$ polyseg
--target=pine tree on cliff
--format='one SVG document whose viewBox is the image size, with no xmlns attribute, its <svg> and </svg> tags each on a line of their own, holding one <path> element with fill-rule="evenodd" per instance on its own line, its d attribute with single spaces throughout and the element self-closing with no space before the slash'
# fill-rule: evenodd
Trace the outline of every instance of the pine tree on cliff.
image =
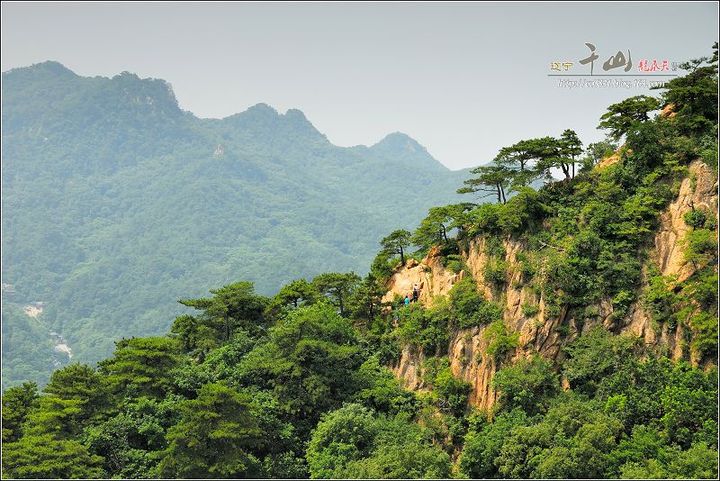
<svg viewBox="0 0 720 481">
<path fill-rule="evenodd" d="M 389 254 L 400 254 L 402 266 L 405 264 L 404 251 L 411 244 L 410 240 L 412 235 L 409 231 L 402 229 L 394 231 L 382 239 L 380 243 L 383 248 L 383 250 Z"/>
</svg>

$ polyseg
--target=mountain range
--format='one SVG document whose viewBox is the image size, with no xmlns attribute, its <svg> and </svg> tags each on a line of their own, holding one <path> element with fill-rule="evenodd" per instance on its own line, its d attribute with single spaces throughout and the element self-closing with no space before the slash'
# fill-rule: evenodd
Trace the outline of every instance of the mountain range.
<svg viewBox="0 0 720 481">
<path fill-rule="evenodd" d="M 397 227 L 414 228 L 432 206 L 461 200 L 455 192 L 469 173 L 449 170 L 431 156 L 423 146 L 403 133 L 391 133 L 373 146 L 338 147 L 334 145 L 296 108 L 283 114 L 262 103 L 224 119 L 203 119 L 181 109 L 168 82 L 160 79 L 142 79 L 128 71 L 113 77 L 81 77 L 57 62 L 46 62 L 2 73 L 2 169 L 3 387 L 24 380 L 45 381 L 51 369 L 71 359 L 92 362 L 108 355 L 119 338 L 163 333 L 183 308 L 173 300 L 206 294 L 208 289 L 239 280 L 251 280 L 259 293 L 270 294 L 291 280 L 329 271 L 352 271 L 363 274 L 378 249 L 378 240 Z"/>
</svg>

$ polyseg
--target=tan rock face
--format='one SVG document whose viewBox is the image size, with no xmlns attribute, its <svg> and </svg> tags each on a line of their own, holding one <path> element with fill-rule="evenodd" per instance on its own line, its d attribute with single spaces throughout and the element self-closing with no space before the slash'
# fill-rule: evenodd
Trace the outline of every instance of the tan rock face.
<svg viewBox="0 0 720 481">
<path fill-rule="evenodd" d="M 437 249 L 432 249 L 424 259 L 420 262 L 411 259 L 392 276 L 387 284 L 388 292 L 382 297 L 382 302 L 390 302 L 397 296 L 412 295 L 414 285 L 418 285 L 420 289 L 419 301 L 426 307 L 431 307 L 435 298 L 447 295 L 453 286 L 463 278 L 463 273 L 454 273 L 443 266 Z"/>
<path fill-rule="evenodd" d="M 590 319 L 575 319 L 565 308 L 555 317 L 547 315 L 544 301 L 523 284 L 518 254 L 525 249 L 521 242 L 505 239 L 504 244 L 508 268 L 504 287 L 498 292 L 482 278 L 489 259 L 485 252 L 486 238 L 478 237 L 470 242 L 462 257 L 481 294 L 503 306 L 503 318 L 508 330 L 519 333 L 519 348 L 508 358 L 510 363 L 534 353 L 553 359 L 561 355 L 563 346 L 599 324 L 620 334 L 631 334 L 642 338 L 647 345 L 664 347 L 673 359 L 687 358 L 683 327 L 679 326 L 671 333 L 665 324 L 660 328 L 654 325 L 640 303 L 631 306 L 629 314 L 623 320 L 612 320 L 613 307 L 609 299 L 605 299 L 596 307 L 597 315 Z M 680 242 L 688 230 L 683 216 L 694 207 L 717 213 L 717 181 L 711 169 L 701 162 L 693 162 L 690 167 L 690 177 L 683 180 L 677 198 L 661 216 L 661 225 L 655 237 L 655 247 L 649 256 L 664 275 L 678 275 L 682 281 L 692 274 L 692 266 L 683 261 L 683 247 Z M 486 326 L 460 330 L 452 335 L 448 348 L 450 365 L 454 375 L 471 384 L 470 404 L 488 410 L 496 403 L 497 394 L 492 388 L 492 379 L 499 366 L 486 354 L 487 342 L 483 335 Z M 409 263 L 394 274 L 390 280 L 384 300 L 389 301 L 397 294 L 403 296 L 411 292 L 413 284 L 418 283 L 421 288 L 420 302 L 429 308 L 437 298 L 447 295 L 454 284 L 464 277 L 465 273 L 454 274 L 442 266 L 436 250 L 432 250 L 425 259 L 415 265 Z M 398 364 L 392 368 L 407 388 L 421 390 L 427 389 L 422 380 L 423 354 L 405 347 Z M 524 316 L 523 305 L 537 307 L 537 314 Z M 568 326 L 567 331 L 557 329 L 562 325 Z M 582 320 L 582 332 L 577 328 Z"/>
<path fill-rule="evenodd" d="M 405 346 L 402 351 L 400 360 L 396 366 L 391 369 L 400 380 L 405 388 L 418 391 L 423 390 L 424 386 L 422 371 L 422 366 L 425 359 L 424 355 L 420 352 L 414 352 L 409 346 Z"/>
<path fill-rule="evenodd" d="M 694 208 L 717 213 L 718 204 L 717 193 L 717 181 L 710 167 L 701 162 L 697 161 L 689 165 L 690 176 L 682 181 L 678 197 L 661 216 L 661 226 L 655 238 L 655 260 L 662 274 L 666 276 L 677 275 L 679 283 L 688 278 L 693 272 L 692 265 L 685 262 L 683 254 L 684 247 L 682 241 L 690 229 L 684 221 L 684 216 Z"/>
<path fill-rule="evenodd" d="M 496 369 L 494 359 L 486 354 L 487 342 L 483 335 L 485 326 L 461 330 L 454 336 L 450 343 L 449 355 L 450 365 L 453 375 L 471 384 L 471 392 L 469 398 L 469 403 L 481 409 L 489 410 L 495 403 L 497 396 L 491 384 Z"/>
</svg>

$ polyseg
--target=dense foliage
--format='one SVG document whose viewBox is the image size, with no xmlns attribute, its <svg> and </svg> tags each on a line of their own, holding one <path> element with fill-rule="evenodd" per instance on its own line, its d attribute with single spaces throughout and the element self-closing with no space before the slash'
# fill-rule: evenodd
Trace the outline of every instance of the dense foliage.
<svg viewBox="0 0 720 481">
<path fill-rule="evenodd" d="M 179 108 L 168 83 L 124 73 L 110 79 L 79 77 L 58 63 L 48 62 L 2 73 L 2 281 L 13 286 L 15 294 L 2 296 L 15 310 L 39 300 L 46 306 L 37 323 L 3 312 L 3 387 L 26 380 L 45 383 L 56 359 L 68 362 L 67 356 L 55 357 L 48 332 L 57 331 L 72 349 L 75 361 L 94 362 L 112 353 L 113 341 L 123 336 L 162 334 L 182 308 L 173 300 L 186 296 L 199 296 L 211 288 L 240 279 L 252 280 L 259 292 L 269 295 L 291 280 L 331 271 L 366 271 L 378 240 L 394 226 L 413 227 L 429 207 L 458 197 L 452 192 L 464 174 L 447 170 L 411 138 L 395 132 L 372 147 L 341 148 L 331 144 L 297 109 L 282 115 L 263 103 L 226 119 L 199 119 Z"/>
<path fill-rule="evenodd" d="M 688 76 L 669 82 L 658 105 L 673 103 L 674 116 L 639 115 L 651 102 L 641 98 L 611 108 L 605 119 L 624 141 L 613 162 L 594 167 L 611 142 L 594 145 L 583 159 L 571 153 L 551 160 L 566 176 L 537 191 L 516 181 L 519 172 L 542 176 L 551 165 L 534 156 L 539 145 L 575 149 L 572 134 L 519 143 L 502 152 L 502 168 L 513 172 L 506 185 L 516 193 L 495 204 L 454 204 L 432 210 L 414 233 L 398 230 L 387 236 L 367 275 L 333 272 L 288 281 L 272 298 L 256 292 L 252 282 L 236 282 L 210 291 L 211 296 L 181 301 L 195 312 L 176 317 L 169 335 L 118 340 L 114 354 L 94 368 L 77 362 L 54 372 L 44 389 L 28 382 L 3 391 L 3 477 L 223 478 L 228 477 L 400 478 L 718 478 L 717 263 L 717 225 L 714 213 L 694 209 L 684 217 L 688 232 L 680 244 L 693 273 L 683 281 L 662 276 L 648 255 L 660 213 L 677 193 L 678 182 L 688 178 L 688 165 L 697 159 L 716 166 L 717 111 L 701 103 L 717 93 L 717 55 L 708 65 L 698 61 Z M 449 270 L 463 271 L 462 250 L 477 236 L 485 240 L 483 253 L 491 267 L 478 280 L 466 275 L 428 308 L 416 303 L 382 302 L 385 282 L 413 242 L 421 253 L 432 244 Z M 520 336 L 505 321 L 501 305 L 480 293 L 477 282 L 500 294 L 509 281 L 505 239 L 513 239 L 525 247 L 517 262 L 521 283 L 543 300 L 544 319 L 574 318 L 573 327 L 561 322 L 555 329 L 563 340 L 557 356 L 520 352 Z M 491 382 L 499 397 L 490 411 L 480 411 L 468 404 L 473 386 L 456 376 L 448 351 L 451 336 L 481 333 L 486 346 L 480 354 L 498 368 Z M 676 360 L 618 328 L 637 304 L 648 310 L 655 327 L 673 335 L 682 325 L 685 335 Z M 420 391 L 407 391 L 387 366 L 397 363 L 402 350 L 422 356 Z M 538 315 L 539 305 L 528 301 L 519 308 L 528 319 Z M 598 304 L 611 306 L 606 322 L 598 322 Z"/>
</svg>

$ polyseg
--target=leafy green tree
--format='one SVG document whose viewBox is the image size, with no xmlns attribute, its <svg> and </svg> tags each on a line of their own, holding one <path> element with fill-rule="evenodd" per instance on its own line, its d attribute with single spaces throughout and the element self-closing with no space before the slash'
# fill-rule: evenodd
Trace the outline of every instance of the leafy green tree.
<svg viewBox="0 0 720 481">
<path fill-rule="evenodd" d="M 496 158 L 496 163 L 503 165 L 522 171 L 527 171 L 532 169 L 531 161 L 537 159 L 535 142 L 533 138 L 528 140 L 522 140 L 508 147 L 503 147 Z"/>
<path fill-rule="evenodd" d="M 304 306 L 292 311 L 270 330 L 266 342 L 259 344 L 240 361 L 235 373 L 237 382 L 243 386 L 253 386 L 271 391 L 281 404 L 285 413 L 292 418 L 298 432 L 307 434 L 317 421 L 322 413 L 338 407 L 358 390 L 355 372 L 362 362 L 362 354 L 356 334 L 348 320 L 338 315 L 334 307 L 325 301 L 308 306 Z"/>
<path fill-rule="evenodd" d="M 379 417 L 371 410 L 357 404 L 349 404 L 329 414 L 319 423 L 308 444 L 307 457 L 312 478 L 332 477 L 337 478 L 378 478 L 382 479 L 405 478 L 441 478 L 448 477 L 450 473 L 450 457 L 438 447 L 429 444 L 428 433 L 405 416 L 397 416 L 393 418 Z"/>
<path fill-rule="evenodd" d="M 460 328 L 472 327 L 478 325 L 488 324 L 502 317 L 501 309 L 496 305 L 486 300 L 478 291 L 476 283 L 469 276 L 454 284 L 449 293 L 449 298 L 453 314 L 457 321 Z"/>
<path fill-rule="evenodd" d="M 353 292 L 349 300 L 350 308 L 353 317 L 366 320 L 371 321 L 379 314 L 382 306 L 382 298 L 386 293 L 386 287 L 371 272 L 363 280 Z"/>
<path fill-rule="evenodd" d="M 682 240 L 685 248 L 684 256 L 685 260 L 693 264 L 694 267 L 699 270 L 710 264 L 715 264 L 717 259 L 717 242 L 715 236 L 715 232 L 708 229 L 696 229 L 686 233 L 686 238 Z"/>
<path fill-rule="evenodd" d="M 616 141 L 631 130 L 636 123 L 648 121 L 649 119 L 648 113 L 659 109 L 660 103 L 656 98 L 643 95 L 628 98 L 618 103 L 610 105 L 607 112 L 601 116 L 601 121 L 598 127 L 609 131 L 609 136 Z"/>
<path fill-rule="evenodd" d="M 202 314 L 198 318 L 202 326 L 209 328 L 217 345 L 229 340 L 236 329 L 243 329 L 256 336 L 265 326 L 264 312 L 269 302 L 268 298 L 255 294 L 254 287 L 251 282 L 241 281 L 210 291 L 214 297 L 184 300 L 178 301 L 184 305 L 202 311 Z"/>
<path fill-rule="evenodd" d="M 490 423 L 485 413 L 479 413 L 471 417 L 471 426 L 464 440 L 463 450 L 459 459 L 459 468 L 464 475 L 470 478 L 493 478 L 498 476 L 495 460 L 499 455 L 504 442 L 514 427 L 526 426 L 529 422 L 527 414 L 520 408 L 500 413 Z"/>
<path fill-rule="evenodd" d="M 357 375 L 358 391 L 354 399 L 379 413 L 396 414 L 402 412 L 413 414 L 417 408 L 417 400 L 414 393 L 403 388 L 398 380 L 388 368 L 380 364 L 378 355 L 374 355 L 362 364 L 358 370 Z"/>
<path fill-rule="evenodd" d="M 575 178 L 575 165 L 579 156 L 583 153 L 582 143 L 575 132 L 570 129 L 566 129 L 560 138 L 560 149 L 562 158 L 566 159 L 566 162 L 561 162 L 561 167 L 566 178 Z"/>
<path fill-rule="evenodd" d="M 197 317 L 186 314 L 176 317 L 171 327 L 170 335 L 176 338 L 180 341 L 183 350 L 193 355 L 197 355 L 202 358 L 205 354 L 217 345 L 215 330 L 202 321 Z"/>
<path fill-rule="evenodd" d="M 536 156 L 536 169 L 537 175 L 541 176 L 548 180 L 552 179 L 551 168 L 560 169 L 563 173 L 565 179 L 571 179 L 574 171 L 574 164 L 577 158 L 582 151 L 581 147 L 582 145 L 574 131 L 568 129 L 563 132 L 561 138 L 545 137 L 534 140 Z"/>
<path fill-rule="evenodd" d="M 47 386 L 44 388 L 44 392 L 58 397 L 65 400 L 80 400 L 84 419 L 88 420 L 97 415 L 108 407 L 108 396 L 101 376 L 91 367 L 83 364 L 73 363 L 53 373 Z"/>
<path fill-rule="evenodd" d="M 523 478 L 550 477 L 569 478 L 604 478 L 606 472 L 614 470 L 612 453 L 622 430 L 622 425 L 618 420 L 602 411 L 598 403 L 590 402 L 571 393 L 558 398 L 540 422 L 529 426 L 521 426 L 514 428 L 504 442 L 495 462 L 502 477 Z"/>
<path fill-rule="evenodd" d="M 683 361 L 674 366 L 667 383 L 662 390 L 659 397 L 662 409 L 662 416 L 660 420 L 665 428 L 669 440 L 687 449 L 695 442 L 717 443 L 717 369 L 711 369 L 707 373 L 692 368 L 688 363 Z M 710 433 L 710 440 L 706 439 L 708 429 Z"/>
<path fill-rule="evenodd" d="M 125 393 L 135 396 L 147 395 L 153 397 L 161 397 L 170 390 L 172 384 L 173 369 L 179 366 L 181 359 L 179 345 L 176 340 L 165 337 L 141 338 L 124 339 L 116 342 L 116 349 L 114 356 L 98 363 L 100 373 L 104 375 L 112 393 L 119 394 Z"/>
<path fill-rule="evenodd" d="M 406 248 L 410 246 L 412 233 L 404 229 L 400 229 L 392 232 L 387 236 L 382 239 L 380 243 L 384 251 L 391 254 L 399 254 L 401 259 L 401 264 L 405 266 L 405 260 L 404 253 Z"/>
<path fill-rule="evenodd" d="M 311 304 L 321 295 L 313 284 L 304 279 L 298 279 L 287 284 L 280 289 L 273 299 L 271 306 L 283 306 L 292 305 L 295 309 L 304 303 Z"/>
<path fill-rule="evenodd" d="M 449 479 L 451 472 L 450 456 L 439 447 L 427 441 L 416 441 L 404 443 L 382 445 L 376 449 L 370 457 L 348 463 L 346 474 L 347 478 L 372 479 Z M 406 434 L 401 432 L 397 435 Z"/>
<path fill-rule="evenodd" d="M 81 478 L 102 478 L 104 474 L 101 467 L 102 457 L 89 454 L 85 446 L 74 440 L 59 440 L 50 434 L 40 435 L 23 436 L 18 442 L 3 443 L 2 458 L 2 478 L 60 479 Z"/>
<path fill-rule="evenodd" d="M 544 137 L 522 140 L 508 147 L 502 148 L 494 161 L 498 165 L 506 167 L 510 170 L 509 174 L 510 188 L 515 191 L 520 187 L 527 186 L 540 175 L 544 174 L 544 165 L 547 164 L 548 158 L 555 156 L 557 148 L 555 139 L 551 137 Z"/>
<path fill-rule="evenodd" d="M 81 437 L 83 444 L 87 446 L 91 454 L 100 455 L 104 458 L 102 466 L 107 476 L 117 476 L 123 478 L 147 478 L 154 474 L 163 452 L 167 446 L 166 436 L 168 429 L 179 421 L 180 416 L 179 407 L 182 399 L 177 396 L 170 396 L 160 401 L 143 397 L 125 404 L 119 414 L 87 428 Z"/>
<path fill-rule="evenodd" d="M 620 477 L 627 479 L 717 479 L 718 473 L 717 452 L 704 444 L 698 444 L 685 451 L 671 448 L 660 453 L 657 457 L 647 458 L 634 462 L 629 462 L 623 465 L 620 472 Z"/>
<path fill-rule="evenodd" d="M 359 276 L 353 272 L 347 273 L 324 273 L 317 276 L 313 279 L 312 283 L 320 293 L 330 298 L 334 304 L 338 307 L 341 316 L 346 316 L 346 303 L 349 298 L 357 287 L 361 280 Z"/>
<path fill-rule="evenodd" d="M 681 132 L 694 135 L 710 131 L 717 125 L 718 110 L 717 105 L 718 77 L 718 43 L 713 44 L 713 54 L 711 58 L 703 57 L 681 64 L 681 68 L 688 71 L 687 75 L 676 77 L 665 83 L 659 88 L 663 90 L 662 98 L 665 105 L 671 105 L 676 114 L 675 121 L 679 124 Z"/>
<path fill-rule="evenodd" d="M 462 417 L 467 408 L 468 397 L 472 388 L 469 383 L 454 376 L 448 364 L 438 371 L 433 378 L 431 382 L 433 393 L 438 397 L 438 405 L 442 411 L 448 412 L 457 417 Z"/>
<path fill-rule="evenodd" d="M 464 181 L 465 186 L 457 190 L 458 193 L 481 193 L 481 199 L 490 195 L 495 196 L 498 203 L 503 203 L 507 202 L 507 192 L 511 184 L 515 171 L 503 165 L 497 159 L 490 165 L 484 165 L 471 169 L 470 173 L 477 176 Z"/>
<path fill-rule="evenodd" d="M 397 316 L 398 329 L 396 333 L 401 341 L 421 350 L 427 355 L 434 355 L 441 356 L 447 353 L 450 327 L 452 322 L 451 313 L 446 303 L 435 304 L 432 309 L 426 309 L 417 303 L 401 309 Z"/>
<path fill-rule="evenodd" d="M 80 399 L 63 399 L 53 395 L 46 395 L 39 398 L 37 407 L 28 413 L 23 429 L 25 436 L 42 436 L 49 433 L 60 439 L 67 439 L 72 438 L 79 434 L 85 424 L 86 418 L 83 408 L 84 401 Z"/>
<path fill-rule="evenodd" d="M 260 472 L 259 462 L 250 452 L 258 443 L 262 435 L 255 417 L 250 408 L 251 401 L 250 397 L 221 384 L 207 384 L 199 391 L 197 399 L 185 401 L 180 407 L 181 419 L 167 434 L 169 445 L 158 468 L 159 474 L 164 477 L 204 478 L 257 477 Z"/>
<path fill-rule="evenodd" d="M 604 476 L 615 469 L 611 452 L 615 448 L 621 424 L 616 420 L 610 419 L 584 424 L 579 428 L 566 447 L 563 443 L 547 448 L 532 464 L 537 463 L 533 473 L 533 477 L 546 478 L 599 478 Z"/>
<path fill-rule="evenodd" d="M 22 385 L 6 389 L 2 394 L 2 444 L 17 441 L 22 435 L 22 426 L 28 414 L 33 408 L 37 406 L 39 397 L 37 386 L 34 382 L 25 382 Z"/>
<path fill-rule="evenodd" d="M 614 336 L 601 327 L 597 327 L 579 338 L 565 348 L 568 357 L 563 366 L 563 373 L 574 390 L 593 395 L 602 381 L 608 376 L 622 367 L 633 354 L 633 350 L 636 344 L 636 340 L 630 337 Z"/>
<path fill-rule="evenodd" d="M 511 410 L 517 407 L 532 415 L 545 410 L 550 399 L 558 393 L 560 387 L 557 374 L 553 371 L 551 363 L 538 355 L 528 359 L 523 359 L 512 365 L 501 369 L 496 373 L 492 381 L 493 387 L 499 391 L 499 402 L 503 409 Z"/>
<path fill-rule="evenodd" d="M 343 477 L 343 469 L 348 462 L 368 456 L 373 448 L 373 443 L 379 427 L 374 417 L 373 411 L 358 404 L 349 404 L 324 416 L 315 429 L 308 445 L 306 457 L 309 465 L 310 473 L 313 478 L 332 478 Z"/>
<path fill-rule="evenodd" d="M 450 241 L 448 234 L 451 229 L 460 225 L 458 221 L 462 218 L 463 213 L 469 205 L 460 203 L 462 204 L 454 204 L 441 207 L 434 207 L 430 209 L 428 215 L 420 224 L 413 234 L 412 239 L 413 244 L 425 249 L 438 245 L 447 245 Z"/>
<path fill-rule="evenodd" d="M 483 337 L 487 342 L 486 354 L 492 357 L 498 363 L 519 345 L 519 332 L 508 331 L 507 327 L 502 319 L 497 319 L 487 326 L 483 333 Z"/>
</svg>

